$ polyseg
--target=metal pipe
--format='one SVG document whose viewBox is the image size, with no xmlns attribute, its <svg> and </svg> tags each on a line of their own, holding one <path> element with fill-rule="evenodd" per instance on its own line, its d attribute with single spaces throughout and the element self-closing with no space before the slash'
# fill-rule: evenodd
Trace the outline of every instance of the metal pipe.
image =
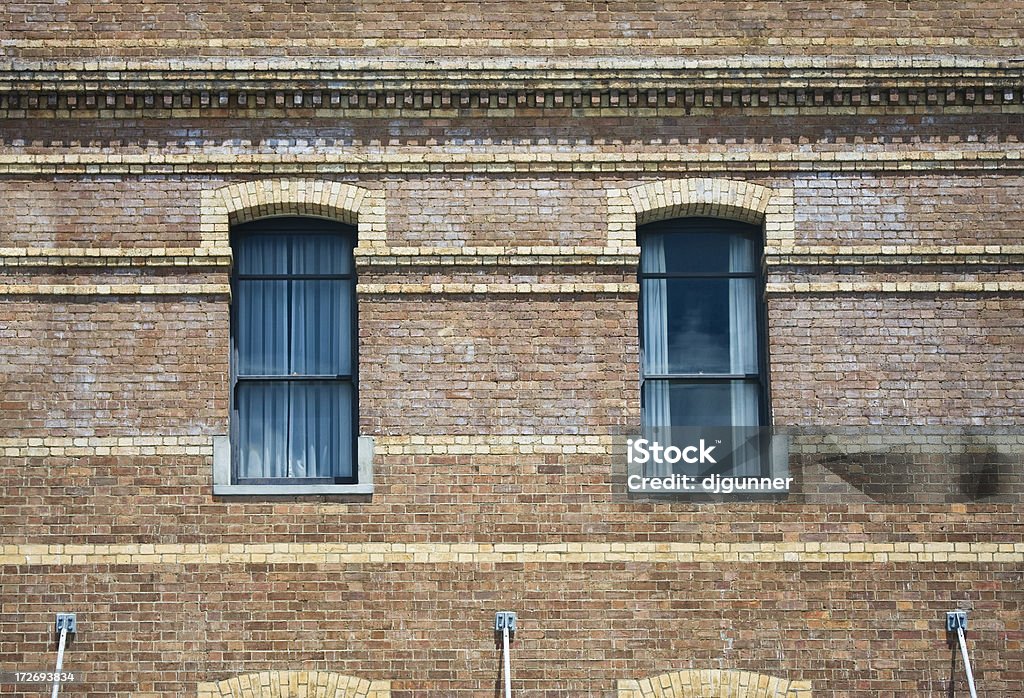
<svg viewBox="0 0 1024 698">
<path fill-rule="evenodd" d="M 961 653 L 964 663 L 967 679 L 968 687 L 972 698 L 977 698 L 977 693 L 971 665 L 969 658 L 963 626 L 957 625 L 957 634 Z"/>
<path fill-rule="evenodd" d="M 505 698 L 511 698 L 510 654 L 510 643 L 509 628 L 507 624 L 503 628 L 503 649 L 504 671 L 504 678 Z"/>
<path fill-rule="evenodd" d="M 61 630 L 58 648 L 57 662 L 52 689 L 51 698 L 57 698 L 60 686 L 60 675 L 62 671 L 63 658 L 68 630 L 66 624 Z"/>
</svg>

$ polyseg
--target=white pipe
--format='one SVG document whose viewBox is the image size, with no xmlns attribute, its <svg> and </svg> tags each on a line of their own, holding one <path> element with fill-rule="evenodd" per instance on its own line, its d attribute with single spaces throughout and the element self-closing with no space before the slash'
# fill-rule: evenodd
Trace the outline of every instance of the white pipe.
<svg viewBox="0 0 1024 698">
<path fill-rule="evenodd" d="M 503 629 L 503 648 L 504 670 L 504 678 L 505 698 L 511 698 L 510 654 L 510 644 L 509 629 L 507 623 Z"/>
<path fill-rule="evenodd" d="M 60 675 L 62 671 L 63 658 L 67 634 L 67 629 L 66 624 L 61 630 L 58 649 L 57 663 L 52 690 L 51 698 L 57 698 L 60 685 Z"/>
<path fill-rule="evenodd" d="M 967 677 L 968 687 L 972 698 L 977 698 L 977 694 L 972 669 L 969 658 L 963 627 L 958 624 L 957 629 L 958 639 Z"/>
</svg>

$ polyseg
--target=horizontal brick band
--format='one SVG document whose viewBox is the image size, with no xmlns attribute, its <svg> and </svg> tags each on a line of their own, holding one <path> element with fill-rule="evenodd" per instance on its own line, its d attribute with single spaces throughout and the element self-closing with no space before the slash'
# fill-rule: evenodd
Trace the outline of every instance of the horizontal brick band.
<svg viewBox="0 0 1024 698">
<path fill-rule="evenodd" d="M 73 266 L 77 267 L 194 266 L 225 266 L 231 264 L 231 250 L 226 248 L 182 247 L 178 248 L 60 247 L 0 247 L 0 267 L 52 267 Z"/>
<path fill-rule="evenodd" d="M 465 266 L 469 267 L 558 265 L 569 266 L 636 266 L 639 262 L 640 247 L 560 246 L 498 247 L 368 247 L 355 248 L 356 265 L 360 268 L 399 268 L 407 266 Z M 769 266 L 788 265 L 896 265 L 900 266 L 945 265 L 1004 265 L 1019 263 L 1024 256 L 1024 245 L 811 245 L 779 244 L 766 247 L 766 262 Z M 119 267 L 187 267 L 230 266 L 232 257 L 230 248 L 24 248 L 0 248 L 0 267 L 77 267 L 96 268 Z"/>
<path fill-rule="evenodd" d="M 376 454 L 386 456 L 441 454 L 454 455 L 521 455 L 551 453 L 581 453 L 608 454 L 616 437 L 596 435 L 552 434 L 513 435 L 499 434 L 471 435 L 394 435 L 374 437 Z M 213 435 L 170 435 L 160 436 L 73 437 L 50 437 L 0 438 L 0 454 L 10 457 L 66 457 L 102 455 L 126 456 L 149 455 L 183 455 L 210 456 L 213 452 Z"/>
<path fill-rule="evenodd" d="M 468 294 L 477 295 L 555 294 L 639 294 L 639 284 L 635 283 L 521 283 L 511 284 L 489 283 L 443 283 L 425 284 L 403 283 L 386 284 L 357 284 L 357 293 L 366 295 L 399 294 L 403 295 L 426 294 L 450 294 L 459 295 Z"/>
<path fill-rule="evenodd" d="M 357 248 L 355 252 L 357 267 L 396 267 L 416 265 L 449 266 L 523 266 L 556 265 L 634 266 L 639 263 L 640 247 L 564 246 L 545 246 L 511 247 L 488 246 L 484 247 L 379 247 Z"/>
<path fill-rule="evenodd" d="M 622 436 L 599 435 L 551 434 L 514 435 L 503 434 L 478 434 L 474 435 L 389 435 L 373 437 L 375 454 L 382 457 L 423 456 L 493 456 L 566 455 L 589 454 L 597 456 L 615 455 L 622 446 Z M 213 435 L 179 436 L 46 437 L 0 438 L 0 455 L 8 457 L 35 457 L 146 456 L 155 455 L 210 457 L 213 453 Z M 851 446 L 877 447 L 887 443 L 894 445 L 907 444 L 905 437 L 873 434 L 866 428 L 864 441 L 851 441 Z M 1011 433 L 999 437 L 998 442 L 1001 453 L 1021 453 L 1024 437 Z M 820 444 L 812 439 L 806 442 L 792 441 L 789 446 L 791 453 L 820 453 Z M 918 452 L 946 453 L 951 445 L 917 443 Z M 993 427 L 993 433 L 998 433 L 1001 427 Z"/>
<path fill-rule="evenodd" d="M 1024 263 L 1024 245 L 857 245 L 843 246 L 832 245 L 812 246 L 791 245 L 783 244 L 765 247 L 765 261 L 768 266 L 804 265 L 813 266 L 881 266 L 916 267 L 940 265 L 953 265 L 962 266 L 979 265 L 1007 267 Z"/>
<path fill-rule="evenodd" d="M 932 67 L 1006 67 L 1006 62 L 998 57 L 978 57 L 978 49 L 999 49 L 1013 56 L 1024 44 L 1020 37 L 974 36 L 902 36 L 898 37 L 846 36 L 823 32 L 819 35 L 766 36 L 762 47 L 784 52 L 791 48 L 819 47 L 831 51 L 841 48 L 865 52 L 848 56 L 793 54 L 772 55 L 758 54 L 756 38 L 751 36 L 599 37 L 514 38 L 441 36 L 426 38 L 361 37 L 357 38 L 336 37 L 184 38 L 132 37 L 132 48 L 186 52 L 187 57 L 139 58 L 96 55 L 98 49 L 121 49 L 126 42 L 113 38 L 76 37 L 73 48 L 90 54 L 83 58 L 68 58 L 68 41 L 56 38 L 17 38 L 4 43 L 8 52 L 47 49 L 60 49 L 62 58 L 43 60 L 6 59 L 0 63 L 0 69 L 25 71 L 62 70 L 106 71 L 231 69 L 236 70 L 337 69 L 339 65 L 364 70 L 374 65 L 411 72 L 425 64 L 420 59 L 379 56 L 382 49 L 436 49 L 446 54 L 430 61 L 439 70 L 479 69 L 481 57 L 447 52 L 452 49 L 492 53 L 486 64 L 499 69 L 525 68 L 538 65 L 560 68 L 642 66 L 650 60 L 635 58 L 638 49 L 659 50 L 669 53 L 658 62 L 669 60 L 686 67 L 759 68 L 763 67 L 917 69 Z M 301 48 L 347 53 L 367 48 L 377 55 L 351 57 L 346 55 L 313 57 L 294 56 L 264 57 L 269 50 Z M 739 56 L 699 58 L 679 56 L 680 49 L 724 48 L 738 48 Z M 229 49 L 233 55 L 193 57 L 202 49 Z M 568 58 L 542 54 L 573 49 L 581 54 Z M 974 50 L 963 55 L 941 54 L 942 49 Z M 903 52 L 878 53 L 870 48 L 900 48 Z M 614 55 L 586 56 L 587 51 L 614 51 Z"/>
<path fill-rule="evenodd" d="M 56 437 L 0 438 L 0 454 L 9 457 L 63 457 L 96 456 L 180 455 L 211 456 L 213 452 L 212 436 L 183 436 L 90 437 Z"/>
<path fill-rule="evenodd" d="M 756 110 L 760 115 L 835 114 L 881 115 L 922 113 L 922 109 L 956 111 L 979 108 L 986 114 L 1018 114 L 1023 112 L 1024 91 L 1018 89 L 1016 76 L 1012 84 L 980 84 L 970 87 L 838 87 L 835 80 L 795 81 L 800 87 L 780 87 L 771 81 L 735 82 L 723 87 L 724 76 L 711 87 L 688 80 L 668 88 L 662 79 L 648 84 L 627 78 L 635 86 L 619 89 L 571 83 L 555 89 L 524 86 L 519 89 L 455 86 L 395 90 L 384 88 L 345 93 L 336 88 L 296 90 L 293 85 L 274 83 L 214 91 L 192 88 L 187 84 L 164 87 L 161 94 L 125 92 L 113 86 L 102 92 L 52 92 L 0 94 L 0 114 L 8 118 L 66 118 L 73 113 L 81 118 L 128 118 L 142 114 L 151 119 L 227 116 L 224 110 L 243 110 L 253 117 L 305 111 L 307 116 L 396 118 L 407 115 L 465 116 L 467 111 L 501 117 L 520 108 L 583 112 L 588 115 L 707 116 L 717 110 Z"/>
<path fill-rule="evenodd" d="M 282 90 L 272 93 L 269 98 L 242 93 L 223 93 L 214 100 L 199 96 L 165 94 L 150 107 L 151 96 L 138 99 L 113 95 L 106 106 L 78 109 L 64 104 L 72 95 L 19 97 L 17 101 L 0 99 L 0 117 L 14 119 L 133 119 L 143 117 L 148 120 L 201 118 L 215 120 L 245 109 L 247 118 L 282 118 L 286 116 L 314 119 L 378 119 L 483 117 L 500 119 L 514 116 L 517 108 L 535 109 L 554 108 L 567 118 L 569 110 L 584 111 L 584 116 L 602 118 L 716 118 L 721 108 L 737 109 L 738 115 L 760 117 L 831 116 L 881 117 L 927 115 L 938 111 L 953 114 L 973 113 L 983 118 L 1024 114 L 1024 91 L 982 90 L 942 91 L 943 99 L 929 98 L 929 90 L 875 93 L 826 89 L 810 90 L 740 90 L 717 92 L 688 90 L 682 99 L 670 97 L 671 92 L 644 90 L 644 102 L 629 92 L 588 92 L 577 99 L 576 92 L 535 91 L 514 99 L 496 96 L 494 92 L 444 94 L 423 92 L 396 95 L 393 106 L 379 107 L 375 93 L 357 95 L 349 105 L 329 106 L 335 95 L 322 92 L 290 93 Z M 88 95 L 82 104 L 99 104 L 101 95 Z"/>
<path fill-rule="evenodd" d="M 766 255 L 819 255 L 823 256 L 842 255 L 876 255 L 903 256 L 926 255 L 972 256 L 989 254 L 994 255 L 1024 255 L 1024 245 L 947 245 L 907 244 L 889 245 L 885 244 L 855 245 L 800 245 L 785 241 L 765 248 Z"/>
<path fill-rule="evenodd" d="M 358 564 L 611 563 L 623 562 L 714 563 L 997 563 L 1020 564 L 1024 561 L 1024 543 L 971 543 L 929 542 L 862 543 L 838 542 L 750 543 L 651 543 L 611 542 L 543 544 L 531 543 L 302 543 L 210 544 L 52 544 L 0 545 L 0 565 L 88 565 L 111 564 L 141 565 L 268 564 Z"/>
<path fill-rule="evenodd" d="M 318 143 L 315 148 L 291 149 L 283 146 L 274 152 L 255 152 L 242 148 L 196 148 L 187 154 L 158 151 L 129 153 L 111 152 L 89 148 L 49 149 L 45 152 L 26 153 L 11 147 L 0 147 L 0 174 L 89 174 L 188 173 L 192 165 L 203 173 L 253 173 L 287 175 L 473 172 L 502 173 L 531 172 L 635 172 L 639 170 L 699 172 L 767 172 L 773 170 L 813 170 L 825 167 L 832 171 L 888 170 L 903 171 L 1024 169 L 1024 151 L 1015 144 L 930 149 L 878 146 L 847 150 L 821 149 L 811 151 L 792 147 L 774 146 L 770 149 L 714 145 L 660 149 L 625 147 L 612 144 L 561 148 L 557 146 L 443 147 L 342 148 Z"/>
<path fill-rule="evenodd" d="M 0 286 L 0 296 L 7 295 L 173 295 L 230 295 L 230 286 L 226 284 L 100 284 L 96 285 L 78 284 L 9 284 Z"/>
<path fill-rule="evenodd" d="M 457 267 L 556 266 L 633 267 L 639 264 L 639 248 L 534 246 L 530 247 L 478 247 L 456 248 L 418 247 L 368 247 L 355 249 L 356 266 L 361 269 L 397 269 L 414 266 Z M 767 266 L 800 265 L 891 265 L 905 267 L 939 265 L 1010 265 L 1024 262 L 1024 245 L 961 246 L 911 245 L 890 246 L 886 245 L 816 246 L 788 245 L 767 247 L 765 259 Z M 0 248 L 0 268 L 60 268 L 67 267 L 99 269 L 129 267 L 229 267 L 232 262 L 231 249 L 196 247 L 152 250 L 133 248 Z"/>
<path fill-rule="evenodd" d="M 772 294 L 879 293 L 1017 293 L 1024 292 L 1024 281 L 999 281 L 979 282 L 957 281 L 903 281 L 899 282 L 832 282 L 810 283 L 766 283 L 766 294 Z"/>
</svg>

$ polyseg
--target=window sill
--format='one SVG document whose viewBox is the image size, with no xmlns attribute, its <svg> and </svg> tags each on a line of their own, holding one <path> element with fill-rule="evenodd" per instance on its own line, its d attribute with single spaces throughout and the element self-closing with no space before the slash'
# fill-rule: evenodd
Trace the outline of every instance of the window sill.
<svg viewBox="0 0 1024 698">
<path fill-rule="evenodd" d="M 277 496 L 304 495 L 366 495 L 374 493 L 372 484 L 353 484 L 349 485 L 339 484 L 314 484 L 304 485 L 298 484 L 272 485 L 213 484 L 213 495 Z"/>
<path fill-rule="evenodd" d="M 358 441 L 357 476 L 359 481 L 354 484 L 258 484 L 235 484 L 231 482 L 231 450 L 230 441 L 227 436 L 214 436 L 213 441 L 213 459 L 214 463 L 213 495 L 244 496 L 346 495 L 373 495 L 373 472 L 374 438 L 367 436 L 359 436 Z"/>
</svg>

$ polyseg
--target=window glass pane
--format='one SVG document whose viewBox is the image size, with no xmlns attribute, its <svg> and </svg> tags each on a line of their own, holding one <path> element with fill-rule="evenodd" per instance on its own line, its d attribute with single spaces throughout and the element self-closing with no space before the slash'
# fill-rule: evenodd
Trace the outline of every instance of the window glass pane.
<svg viewBox="0 0 1024 698">
<path fill-rule="evenodd" d="M 716 232 L 647 233 L 643 237 L 641 268 L 644 273 L 719 273 L 734 272 L 751 273 L 755 272 L 754 240 L 749 236 Z"/>
<path fill-rule="evenodd" d="M 286 238 L 278 236 L 264 235 L 248 235 L 241 238 L 235 246 L 235 263 L 240 274 L 283 274 L 288 271 L 289 261 L 289 252 Z"/>
<path fill-rule="evenodd" d="M 335 375 L 351 373 L 351 285 L 348 281 L 336 280 L 307 280 L 291 282 L 291 373 L 301 375 Z"/>
<path fill-rule="evenodd" d="M 288 235 L 291 251 L 290 272 L 294 274 L 350 274 L 351 252 L 351 240 L 347 237 L 332 235 L 306 235 L 297 233 Z"/>
<path fill-rule="evenodd" d="M 352 242 L 348 236 L 315 234 L 305 234 L 298 232 L 287 232 L 280 235 L 266 234 L 252 234 L 243 236 L 236 246 L 236 262 L 240 275 L 271 274 L 311 275 L 346 274 L 351 273 L 351 258 Z"/>
<path fill-rule="evenodd" d="M 284 381 L 244 381 L 239 383 L 237 396 L 239 419 L 238 476 L 244 479 L 287 478 L 318 478 L 351 477 L 353 470 L 351 447 L 353 430 L 352 417 L 352 385 L 346 382 Z"/>
<path fill-rule="evenodd" d="M 288 332 L 289 322 L 288 281 L 242 280 L 237 284 L 236 299 L 236 341 L 238 353 L 238 366 L 237 371 L 239 375 L 284 375 L 288 373 Z"/>
<path fill-rule="evenodd" d="M 756 283 L 752 278 L 724 279 L 685 278 L 681 279 L 648 279 L 643 281 L 642 290 L 643 297 L 644 369 L 645 374 L 701 373 L 742 374 L 757 373 L 757 328 Z"/>
<path fill-rule="evenodd" d="M 291 430 L 289 441 L 289 466 L 293 477 L 315 478 L 334 477 L 348 477 L 352 475 L 351 448 L 344 448 L 343 444 L 350 445 L 353 437 L 351 418 L 351 385 L 347 383 L 306 381 L 292 383 L 290 398 Z"/>
<path fill-rule="evenodd" d="M 672 380 L 648 380 L 644 382 L 643 398 L 644 424 L 649 427 L 676 426 L 759 426 L 759 387 L 756 381 L 727 381 L 707 383 Z"/>
<path fill-rule="evenodd" d="M 289 385 L 284 381 L 270 382 L 242 382 L 238 383 L 237 400 L 239 421 L 238 430 L 238 475 L 242 478 L 279 478 L 288 476 L 288 465 L 285 456 L 288 434 Z"/>
</svg>

